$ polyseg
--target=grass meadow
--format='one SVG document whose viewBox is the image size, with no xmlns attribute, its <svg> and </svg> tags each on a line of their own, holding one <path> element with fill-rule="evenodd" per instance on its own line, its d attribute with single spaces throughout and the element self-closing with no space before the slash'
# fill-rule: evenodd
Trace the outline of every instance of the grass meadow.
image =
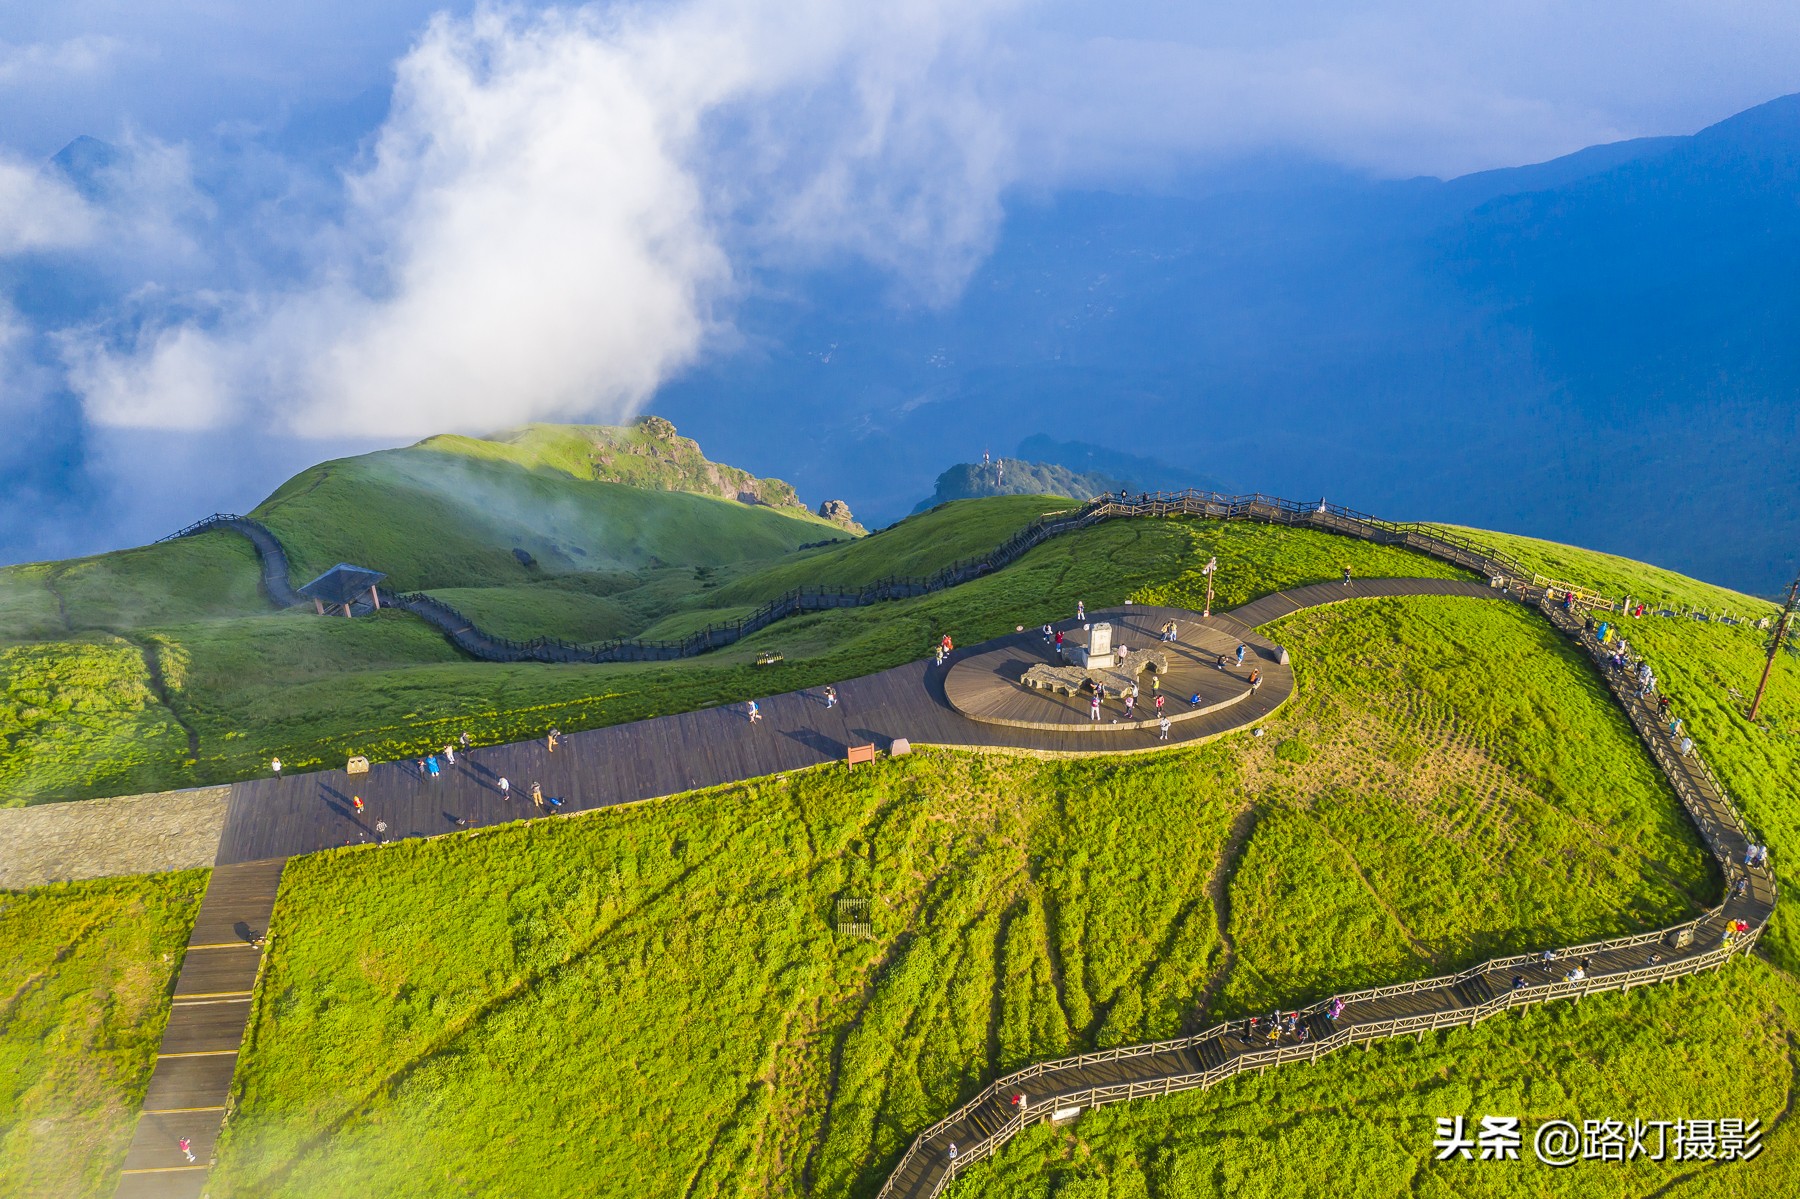
<svg viewBox="0 0 1800 1199">
<path fill-rule="evenodd" d="M 55 884 L 21 892 L 0 892 L 0 1193 L 12 1199 L 106 1199 L 112 1195 L 168 1015 L 168 1002 L 209 872 L 199 871 Z"/>
<path fill-rule="evenodd" d="M 502 1193 L 524 1176 L 537 1194 L 871 1195 L 912 1135 L 999 1072 L 1049 1055 L 1178 1034 L 1218 1017 L 1316 997 L 1351 982 L 1423 977 L 1542 937 L 1565 941 L 1678 918 L 1710 899 L 1709 867 L 1651 766 L 1585 666 L 1522 610 L 1484 599 L 1371 601 L 1298 615 L 1280 627 L 1301 668 L 1301 694 L 1270 721 L 1268 732 L 1147 758 L 1053 761 L 928 751 L 865 770 L 814 770 L 577 818 L 296 859 L 288 868 L 237 1087 L 237 1111 L 210 1187 L 213 1196 Z M 1392 1072 L 1357 1070 L 1329 1093 L 1379 1106 Z M 871 940 L 835 932 L 838 900 L 869 899 Z M 1051 1178 L 1032 1143 L 1019 1146 L 1017 1171 Z M 1260 1092 L 1266 1134 L 1293 1122 Z M 1420 1156 L 1387 1143 L 1385 1167 Z M 1523 1035 L 1507 1021 L 1475 1036 Z"/>
<path fill-rule="evenodd" d="M 131 638 L 158 646 L 168 702 L 159 712 L 117 712 L 117 692 L 150 693 L 147 667 L 120 653 L 103 683 L 73 669 L 92 652 L 67 639 L 29 644 L 18 651 L 50 673 L 69 706 L 96 714 L 86 725 L 58 719 L 54 709 L 20 700 L 0 746 L 0 776 L 22 780 L 8 802 L 117 793 L 119 774 L 91 750 L 103 729 L 136 738 L 138 723 L 160 719 L 168 729 L 133 753 L 132 788 L 146 790 L 228 781 L 255 775 L 276 755 L 297 771 L 337 763 L 356 752 L 381 761 L 405 757 L 468 730 L 483 744 L 534 737 L 555 726 L 571 731 L 753 698 L 870 673 L 923 656 L 945 631 L 966 644 L 1073 612 L 1077 598 L 1093 606 L 1138 599 L 1199 605 L 1205 592 L 1197 568 L 1216 553 L 1222 568 L 1216 604 L 1225 607 L 1283 587 L 1332 578 L 1347 564 L 1363 575 L 1455 575 L 1454 569 L 1415 554 L 1310 532 L 1173 520 L 1110 523 L 1042 546 L 1006 570 L 934 596 L 788 618 L 727 650 L 673 663 L 590 666 L 505 665 L 469 661 L 430 627 L 400 611 L 354 620 L 325 620 L 297 611 L 132 631 Z M 0 694 L 40 690 L 40 679 L 0 659 Z M 973 534 L 942 538 L 908 533 L 950 562 Z M 1026 508 L 1005 504 L 990 545 L 1022 521 Z M 761 650 L 779 650 L 785 661 L 772 669 L 753 665 Z M 198 754 L 192 762 L 178 719 L 197 734 Z M 958 528 L 971 519 L 966 508 L 943 516 Z M 852 574 L 823 576 L 822 581 L 856 582 Z"/>
</svg>

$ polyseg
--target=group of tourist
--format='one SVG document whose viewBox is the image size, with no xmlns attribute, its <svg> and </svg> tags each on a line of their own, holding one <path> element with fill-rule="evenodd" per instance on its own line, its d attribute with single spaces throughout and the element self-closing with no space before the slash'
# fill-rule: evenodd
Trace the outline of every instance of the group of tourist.
<svg viewBox="0 0 1800 1199">
<path fill-rule="evenodd" d="M 1249 1017 L 1245 1020 L 1239 1035 L 1240 1042 L 1247 1045 L 1253 1045 L 1259 1040 L 1279 1044 L 1284 1037 L 1293 1038 L 1297 1043 L 1304 1044 L 1311 1040 L 1310 1028 L 1301 1022 L 1299 1011 L 1291 1011 L 1284 1016 L 1278 1009 L 1265 1018 Z M 1333 1000 L 1334 1013 L 1331 1007 L 1327 1009 L 1328 1018 L 1335 1020 L 1342 1010 L 1342 1000 Z"/>
</svg>

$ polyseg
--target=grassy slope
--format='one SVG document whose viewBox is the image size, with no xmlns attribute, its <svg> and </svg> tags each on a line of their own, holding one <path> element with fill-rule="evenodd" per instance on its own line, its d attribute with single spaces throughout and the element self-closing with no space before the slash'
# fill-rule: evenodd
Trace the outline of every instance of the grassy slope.
<svg viewBox="0 0 1800 1199">
<path fill-rule="evenodd" d="M 192 780 L 186 733 L 151 688 L 144 647 L 119 638 L 95 635 L 72 641 L 0 647 L 0 803 L 8 806 L 98 794 L 126 794 L 170 788 Z"/>
<path fill-rule="evenodd" d="M 1657 666 L 1662 688 L 1749 821 L 1767 841 L 1778 876 L 1790 896 L 1800 881 L 1800 807 L 1794 803 L 1794 780 L 1800 779 L 1800 662 L 1785 654 L 1775 665 L 1758 725 L 1748 721 L 1749 702 L 1765 663 L 1766 634 L 1749 627 L 1650 616 L 1623 620 L 1623 634 Z M 1654 605 L 1664 602 L 1753 618 L 1773 613 L 1775 605 L 1626 559 L 1530 539 L 1494 536 L 1529 566 L 1618 598 L 1630 594 Z M 1763 943 L 1785 969 L 1800 971 L 1800 940 L 1791 921 L 1777 919 Z"/>
<path fill-rule="evenodd" d="M 342 560 L 387 572 L 395 589 L 519 584 L 549 572 L 637 570 L 655 564 L 709 565 L 780 556 L 800 545 L 843 533 L 803 509 L 754 506 L 711 496 L 648 489 L 570 474 L 552 455 L 492 452 L 514 448 L 462 438 L 434 438 L 415 446 L 321 464 L 297 475 L 251 513 L 275 531 L 290 555 L 298 583 Z M 523 567 L 511 552 L 518 547 L 534 557 L 537 567 Z"/>
<path fill-rule="evenodd" d="M 85 558 L 0 568 L 0 643 L 54 638 L 89 630 L 120 631 L 267 612 L 268 604 L 259 591 L 260 573 L 254 549 L 236 534 L 214 532 L 176 541 Z"/>
<path fill-rule="evenodd" d="M 758 605 L 801 586 L 855 587 L 892 577 L 926 577 L 957 561 L 987 553 L 1037 517 L 1078 506 L 1073 500 L 1052 496 L 1011 496 L 947 504 L 854 542 L 813 551 L 721 588 L 712 601 L 715 606 Z"/>
<path fill-rule="evenodd" d="M 168 1015 L 168 999 L 207 877 L 206 870 L 60 884 L 24 892 L 0 892 L 0 1193 L 16 1199 L 77 1199 L 111 1196 Z"/>
<path fill-rule="evenodd" d="M 1656 1195 L 1680 1199 L 1789 1195 L 1800 1192 L 1800 1131 L 1783 1111 L 1796 1087 L 1794 1045 L 1800 1033 L 1800 991 L 1791 977 L 1759 961 L 1693 980 L 1498 1017 L 1477 1027 L 1342 1052 L 1317 1063 L 1237 1079 L 1216 1089 L 1090 1112 L 1065 1129 L 1036 1125 L 948 1192 L 955 1199 L 1187 1199 L 1224 1194 L 1259 1199 L 1300 1195 L 1419 1196 L 1423 1199 L 1561 1196 L 1610 1199 Z M 1536 1162 L 1529 1137 L 1544 1120 L 1720 1119 L 1761 1119 L 1766 1150 L 1752 1162 L 1585 1162 L 1555 1170 Z M 1465 1115 L 1472 1131 L 1482 1115 L 1519 1116 L 1528 1137 L 1518 1162 L 1435 1162 L 1432 1147 L 1436 1117 Z"/>
<path fill-rule="evenodd" d="M 492 1193 L 527 1171 L 542 1195 L 581 1194 L 630 1177 L 644 1193 L 870 1193 L 909 1136 L 996 1072 L 1054 1053 L 1179 1033 L 1219 970 L 1223 948 L 1209 884 L 1247 794 L 1261 816 L 1230 893 L 1239 967 L 1215 997 L 1214 1014 L 1323 992 L 1319 955 L 1346 976 L 1417 977 L 1533 933 L 1569 939 L 1687 913 L 1708 884 L 1704 860 L 1647 762 L 1580 664 L 1515 610 L 1476 601 L 1433 600 L 1337 608 L 1283 629 L 1307 671 L 1305 698 L 1276 717 L 1273 733 L 1149 759 L 1044 763 L 930 752 L 856 773 L 817 771 L 602 814 L 373 851 L 332 852 L 293 863 L 275 917 L 281 935 L 260 995 L 217 1196 L 385 1193 L 407 1177 L 446 1191 Z M 1500 795 L 1483 818 L 1472 818 L 1463 774 L 1383 775 L 1381 747 L 1404 742 L 1461 760 Z M 873 898 L 874 943 L 832 936 L 835 899 L 846 892 Z M 1291 844 L 1336 842 L 1359 862 L 1362 893 L 1346 904 L 1342 869 L 1319 869 Z M 1453 722 L 1424 723 L 1413 709 L 1428 671 L 1432 700 Z M 1310 747 L 1304 765 L 1274 748 L 1296 740 Z M 1283 947 L 1267 934 L 1299 928 L 1305 945 Z M 1489 686 L 1497 671 L 1516 676 L 1505 695 Z M 1259 855 L 1282 855 L 1290 868 L 1270 872 Z M 1426 952 L 1390 952 L 1418 937 Z"/>
<path fill-rule="evenodd" d="M 1006 571 L 935 596 L 787 619 L 726 651 L 674 663 L 597 666 L 498 665 L 463 662 L 425 627 L 399 613 L 356 622 L 292 618 L 307 631 L 285 640 L 239 637 L 221 625 L 179 641 L 192 660 L 178 704 L 201 734 L 201 774 L 206 779 L 244 777 L 276 753 L 298 770 L 360 751 L 382 759 L 403 757 L 467 728 L 484 743 L 525 738 L 554 726 L 572 730 L 682 711 L 860 675 L 916 659 L 946 630 L 967 643 L 1073 611 L 1077 597 L 1095 605 L 1121 601 L 1144 583 L 1176 574 L 1176 582 L 1156 590 L 1174 602 L 1191 602 L 1198 566 L 1216 552 L 1224 568 L 1219 603 L 1239 603 L 1270 589 L 1335 577 L 1346 561 L 1364 575 L 1449 574 L 1449 569 L 1413 554 L 1315 534 L 1248 526 L 1169 521 L 1112 523 L 1041 547 Z M 764 648 L 780 649 L 788 661 L 772 669 L 751 665 Z M 317 658 L 328 653 L 345 671 L 320 668 Z M 336 653 L 327 647 L 354 639 L 357 648 Z M 425 665 L 402 664 L 415 653 Z"/>
</svg>

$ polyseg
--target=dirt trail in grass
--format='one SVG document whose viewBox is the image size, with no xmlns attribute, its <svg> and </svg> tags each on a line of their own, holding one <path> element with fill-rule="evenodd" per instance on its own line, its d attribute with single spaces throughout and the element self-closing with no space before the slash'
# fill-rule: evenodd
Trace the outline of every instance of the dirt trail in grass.
<svg viewBox="0 0 1800 1199">
<path fill-rule="evenodd" d="M 1350 866 L 1350 872 L 1387 916 L 1415 952 L 1436 966 L 1442 966 L 1440 955 L 1431 949 L 1416 934 L 1397 909 L 1371 882 L 1354 854 L 1320 825 L 1317 830 L 1321 836 L 1342 854 Z"/>
<path fill-rule="evenodd" d="M 1219 964 L 1206 983 L 1184 1022 L 1185 1032 L 1197 1031 L 1216 994 L 1228 979 L 1237 959 L 1236 943 L 1231 931 L 1229 890 L 1231 874 L 1254 830 L 1258 815 L 1257 807 L 1251 802 L 1234 819 L 1227 841 L 1206 884 L 1206 891 L 1213 905 L 1218 933 L 1223 950 Z"/>
<path fill-rule="evenodd" d="M 200 743 L 199 735 L 195 727 L 186 720 L 176 708 L 165 677 L 157 647 L 153 644 L 125 637 L 128 641 L 139 649 L 146 668 L 150 689 L 159 702 L 186 734 L 188 746 L 188 764 L 198 763 Z"/>
</svg>

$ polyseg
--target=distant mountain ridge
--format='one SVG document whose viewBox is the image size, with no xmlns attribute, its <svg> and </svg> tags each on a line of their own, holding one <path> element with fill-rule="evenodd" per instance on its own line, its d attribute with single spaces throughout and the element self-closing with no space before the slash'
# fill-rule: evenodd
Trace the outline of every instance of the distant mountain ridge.
<svg viewBox="0 0 1800 1199">
<path fill-rule="evenodd" d="M 1313 164 L 1248 165 L 1222 183 L 1181 196 L 1069 193 L 1011 204 L 996 249 L 947 308 L 895 308 L 875 275 L 850 268 L 796 276 L 759 291 L 735 320 L 754 352 L 700 367 L 660 394 L 657 407 L 733 459 L 767 462 L 808 491 L 850 492 L 862 514 L 882 523 L 911 508 L 943 466 L 945 445 L 1068 439 L 1200 468 L 1248 489 L 1339 498 L 1398 517 L 1427 516 L 1605 549 L 1765 595 L 1784 588 L 1800 563 L 1800 268 L 1800 97 L 1790 95 L 1686 136 L 1644 138 L 1463 178 L 1377 181 Z M 1033 450 L 1016 456 L 1104 474 L 1117 472 Z"/>
<path fill-rule="evenodd" d="M 1001 457 L 978 463 L 954 464 L 937 478 L 933 494 L 913 508 L 915 514 L 955 500 L 1005 495 L 1058 495 L 1086 501 L 1106 492 L 1116 492 L 1126 485 L 1123 481 L 1098 473 L 1078 473 L 1056 464 Z"/>
<path fill-rule="evenodd" d="M 913 508 L 914 514 L 954 500 L 1001 495 L 1060 495 L 1083 501 L 1119 491 L 1141 492 L 1174 491 L 1189 488 L 1220 490 L 1226 486 L 1210 476 L 1182 470 L 1150 459 L 1080 442 L 1060 441 L 1038 434 L 1021 442 L 1017 457 L 990 458 L 980 463 L 958 463 L 939 475 L 932 495 Z"/>
</svg>

